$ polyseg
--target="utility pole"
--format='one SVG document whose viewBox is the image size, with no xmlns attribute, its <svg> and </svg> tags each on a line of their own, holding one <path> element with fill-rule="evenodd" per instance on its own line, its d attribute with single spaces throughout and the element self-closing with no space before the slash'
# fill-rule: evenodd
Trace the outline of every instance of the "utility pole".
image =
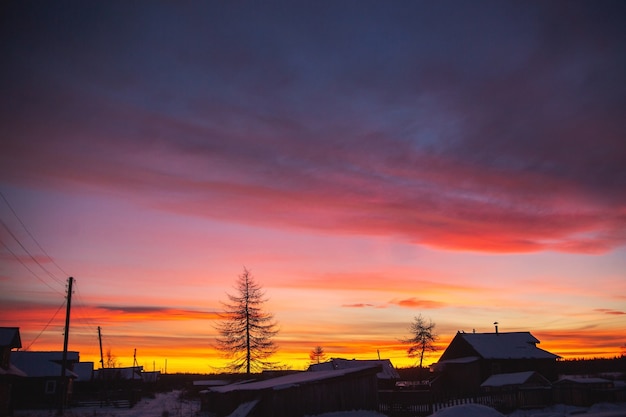
<svg viewBox="0 0 626 417">
<path fill-rule="evenodd" d="M 97 329 L 98 331 L 99 345 L 100 351 L 100 355 L 101 369 L 104 369 L 103 351 L 102 346 L 101 332 L 101 328 L 99 325 Z M 102 374 L 105 372 L 103 371 L 100 373 Z"/>
<path fill-rule="evenodd" d="M 68 288 L 67 295 L 66 314 L 64 336 L 64 341 L 62 358 L 61 377 L 61 388 L 58 415 L 63 415 L 63 409 L 64 409 L 67 397 L 66 392 L 67 390 L 66 373 L 68 346 L 70 322 L 71 301 L 73 281 L 73 277 L 68 277 Z"/>
</svg>

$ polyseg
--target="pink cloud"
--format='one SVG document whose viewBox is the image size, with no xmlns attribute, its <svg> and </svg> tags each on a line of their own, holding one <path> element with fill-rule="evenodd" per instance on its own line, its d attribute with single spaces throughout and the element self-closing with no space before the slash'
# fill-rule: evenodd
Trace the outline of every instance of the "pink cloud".
<svg viewBox="0 0 626 417">
<path fill-rule="evenodd" d="M 441 302 L 429 300 L 423 300 L 412 297 L 412 298 L 405 299 L 399 300 L 395 299 L 390 301 L 390 303 L 403 307 L 415 309 L 434 309 L 441 308 L 446 306 L 446 304 Z"/>
</svg>

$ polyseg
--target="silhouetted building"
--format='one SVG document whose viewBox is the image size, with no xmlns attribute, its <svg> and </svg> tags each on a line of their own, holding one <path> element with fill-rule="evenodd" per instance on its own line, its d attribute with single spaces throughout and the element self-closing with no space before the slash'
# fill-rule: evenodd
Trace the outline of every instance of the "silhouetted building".
<svg viewBox="0 0 626 417">
<path fill-rule="evenodd" d="M 216 387 L 209 387 L 203 399 L 203 409 L 214 413 L 218 416 L 237 415 L 246 415 L 284 417 L 299 417 L 305 415 L 315 415 L 329 412 L 355 410 L 378 410 L 378 400 L 377 375 L 381 370 L 379 365 L 344 369 L 309 372 L 299 372 L 275 378 L 245 383 L 238 383 Z"/>
<path fill-rule="evenodd" d="M 65 395 L 69 402 L 73 389 L 73 382 L 78 376 L 73 370 L 75 364 L 79 362 L 79 353 L 75 351 L 67 351 L 67 357 L 65 375 L 65 381 L 63 381 L 61 375 L 63 352 L 59 351 L 18 351 L 12 353 L 12 360 L 15 365 L 26 373 L 26 377 L 19 380 L 15 386 L 15 406 L 23 408 L 53 408 L 57 406 L 61 397 L 61 389 L 65 386 Z"/>
<path fill-rule="evenodd" d="M 493 375 L 507 373 L 515 373 L 529 371 L 535 371 L 549 380 L 555 380 L 557 376 L 556 371 L 556 361 L 559 356 L 541 349 L 536 346 L 540 341 L 529 332 L 468 333 L 458 332 L 444 352 L 437 363 L 430 366 L 434 373 L 440 374 L 440 387 L 444 390 L 457 393 L 474 393 L 479 391 L 481 384 Z"/>
<path fill-rule="evenodd" d="M 4 416 L 12 415 L 13 403 L 13 389 L 15 382 L 27 375 L 11 362 L 11 354 L 13 349 L 17 349 L 22 348 L 19 328 L 15 327 L 0 327 L 0 415 Z"/>
</svg>

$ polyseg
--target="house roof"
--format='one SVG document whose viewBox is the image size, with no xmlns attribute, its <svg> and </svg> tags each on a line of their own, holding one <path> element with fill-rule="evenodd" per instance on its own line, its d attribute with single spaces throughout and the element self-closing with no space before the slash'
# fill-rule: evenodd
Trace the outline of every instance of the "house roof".
<svg viewBox="0 0 626 417">
<path fill-rule="evenodd" d="M 474 351 L 484 359 L 555 359 L 560 357 L 537 347 L 536 345 L 540 341 L 529 332 L 513 332 L 501 333 L 457 333 L 456 337 L 463 339 L 472 347 Z"/>
<path fill-rule="evenodd" d="M 604 378 L 592 377 L 565 376 L 558 380 L 556 384 L 568 383 L 585 384 L 611 383 L 613 381 Z"/>
<path fill-rule="evenodd" d="M 526 371 L 524 372 L 509 373 L 499 374 L 493 375 L 486 379 L 481 385 L 481 387 L 500 387 L 510 385 L 522 385 L 528 382 L 534 377 L 545 380 L 546 385 L 550 383 L 545 378 L 538 374 L 534 371 Z"/>
<path fill-rule="evenodd" d="M 25 377 L 28 375 L 14 365 L 10 363 L 7 369 L 0 367 L 0 375 L 9 375 L 16 376 Z"/>
<path fill-rule="evenodd" d="M 260 381 L 244 383 L 238 383 L 217 387 L 211 387 L 210 390 L 215 392 L 224 393 L 234 391 L 253 390 L 251 391 L 268 389 L 279 390 L 284 389 L 303 384 L 310 383 L 340 377 L 351 374 L 370 370 L 374 372 L 380 368 L 375 365 L 366 365 L 361 367 L 337 370 L 330 370 L 310 372 L 306 371 Z"/>
<path fill-rule="evenodd" d="M 23 351 L 11 352 L 11 362 L 21 370 L 29 377 L 38 377 L 61 376 L 61 371 L 62 351 L 43 352 Z M 68 362 L 79 362 L 79 353 L 74 351 L 68 351 L 67 356 Z M 66 375 L 75 379 L 78 375 L 66 368 Z"/>
<path fill-rule="evenodd" d="M 369 360 L 350 360 L 339 358 L 332 358 L 331 360 L 323 363 L 315 364 L 309 366 L 309 371 L 316 371 L 357 368 L 370 365 L 372 366 L 379 365 L 383 369 L 376 375 L 380 379 L 399 379 L 400 375 L 393 366 L 389 359 Z"/>
<path fill-rule="evenodd" d="M 77 381 L 89 381 L 93 378 L 94 362 L 79 362 L 74 364 L 73 370 L 78 376 Z"/>
<path fill-rule="evenodd" d="M 0 327 L 0 347 L 18 348 L 22 348 L 20 335 L 18 327 Z"/>
</svg>

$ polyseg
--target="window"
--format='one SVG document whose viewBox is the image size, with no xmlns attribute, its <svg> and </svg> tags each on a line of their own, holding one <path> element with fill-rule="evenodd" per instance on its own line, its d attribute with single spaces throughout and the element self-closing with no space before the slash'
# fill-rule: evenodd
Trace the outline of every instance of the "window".
<svg viewBox="0 0 626 417">
<path fill-rule="evenodd" d="M 48 394 L 52 394 L 56 393 L 56 381 L 52 380 L 48 380 L 45 384 L 45 393 Z"/>
</svg>

